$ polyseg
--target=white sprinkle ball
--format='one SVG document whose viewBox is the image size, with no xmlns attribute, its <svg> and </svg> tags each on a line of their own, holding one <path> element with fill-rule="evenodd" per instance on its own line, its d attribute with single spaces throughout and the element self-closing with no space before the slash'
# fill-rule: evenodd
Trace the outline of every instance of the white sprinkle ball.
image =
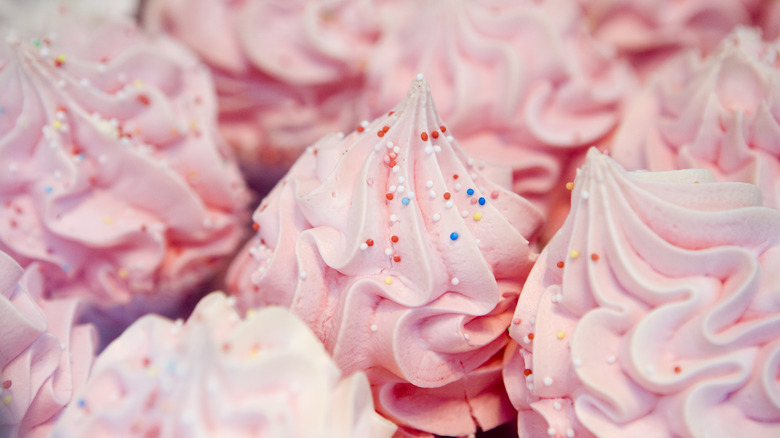
<svg viewBox="0 0 780 438">
<path fill-rule="evenodd" d="M 459 283 L 459 279 L 457 277 L 453 277 L 450 282 L 451 282 L 452 285 L 458 285 Z"/>
<path fill-rule="evenodd" d="M 439 213 L 435 213 L 433 216 L 433 220 L 434 222 L 438 222 L 441 218 L 440 214 Z"/>
</svg>

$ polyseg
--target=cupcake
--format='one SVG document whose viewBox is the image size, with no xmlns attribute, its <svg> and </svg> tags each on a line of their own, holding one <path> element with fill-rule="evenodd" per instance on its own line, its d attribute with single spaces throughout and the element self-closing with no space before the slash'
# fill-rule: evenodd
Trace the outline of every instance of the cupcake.
<svg viewBox="0 0 780 438">
<path fill-rule="evenodd" d="M 236 152 L 248 179 L 261 190 L 270 188 L 281 178 L 305 148 L 327 133 L 351 129 L 361 120 L 357 104 L 363 88 L 363 72 L 369 52 L 380 30 L 371 3 L 359 1 L 291 1 L 279 2 L 255 0 L 240 2 L 227 2 L 216 0 L 148 0 L 143 13 L 144 26 L 155 32 L 167 32 L 196 51 L 210 68 L 214 76 L 219 97 L 219 123 L 221 132 Z"/>
<path fill-rule="evenodd" d="M 25 271 L 6 254 L 0 252 L 0 338 L 2 342 L 0 349 L 0 436 L 11 438 L 22 437 L 47 437 L 63 408 L 71 401 L 73 394 L 85 381 L 93 360 L 96 337 L 93 326 L 75 324 L 77 304 L 75 300 L 43 300 L 42 282 L 36 265 Z"/>
<path fill-rule="evenodd" d="M 288 307 L 310 326 L 345 373 L 364 370 L 370 380 L 377 410 L 404 428 L 443 435 L 463 435 L 501 425 L 513 414 L 500 381 L 501 356 L 508 339 L 506 330 L 522 284 L 536 257 L 531 244 L 541 225 L 541 214 L 529 202 L 484 177 L 461 148 L 437 114 L 427 81 L 420 74 L 412 83 L 405 99 L 391 111 L 347 135 L 329 135 L 310 147 L 254 212 L 256 236 L 249 241 L 229 269 L 227 283 L 243 310 L 272 304 Z"/>
<path fill-rule="evenodd" d="M 707 170 L 684 170 L 664 172 L 628 172 L 610 158 L 592 149 L 572 191 L 572 210 L 565 223 L 539 257 L 522 292 L 509 332 L 515 342 L 505 358 L 505 380 L 510 397 L 519 411 L 518 428 L 520 436 L 651 436 L 768 437 L 780 434 L 780 394 L 777 383 L 780 357 L 780 305 L 776 299 L 780 268 L 780 212 L 762 206 L 759 188 L 745 183 L 719 183 Z"/>
<path fill-rule="evenodd" d="M 387 27 L 377 44 L 367 70 L 366 102 L 374 116 L 379 116 L 403 97 L 406 87 L 404 80 L 421 71 L 430 81 L 442 117 L 463 147 L 486 172 L 493 166 L 509 166 L 513 173 L 513 190 L 533 202 L 549 216 L 545 224 L 545 234 L 550 235 L 560 226 L 568 208 L 568 198 L 563 185 L 574 178 L 574 170 L 582 163 L 587 146 L 604 144 L 618 124 L 623 102 L 635 83 L 635 78 L 628 64 L 618 59 L 612 48 L 597 41 L 589 34 L 581 11 L 576 3 L 568 0 L 504 0 L 500 1 L 430 0 L 425 2 L 405 1 L 386 12 Z"/>
<path fill-rule="evenodd" d="M 214 293 L 203 298 L 187 321 L 173 321 L 154 315 L 145 316 L 134 323 L 98 357 L 88 380 L 56 424 L 53 437 L 146 437 L 155 436 L 178 437 L 239 437 L 262 436 L 287 437 L 392 437 L 395 427 L 374 412 L 368 382 L 363 374 L 344 375 L 328 355 L 320 342 L 303 323 L 286 310 L 276 307 L 265 308 L 242 319 L 223 293 Z"/>
<path fill-rule="evenodd" d="M 738 28 L 726 38 L 717 52 L 703 58 L 693 50 L 675 58 L 664 68 L 658 71 L 631 103 L 615 137 L 612 152 L 615 159 L 628 169 L 647 169 L 655 171 L 690 168 L 705 168 L 713 172 L 719 180 L 748 182 L 760 186 L 766 206 L 780 209 L 780 124 L 777 117 L 780 112 L 780 40 L 765 42 L 756 28 Z"/>
<path fill-rule="evenodd" d="M 616 47 L 622 55 L 627 56 L 643 75 L 649 73 L 677 52 L 693 48 L 707 53 L 717 48 L 721 39 L 730 33 L 737 25 L 750 25 L 753 14 L 757 13 L 762 0 L 668 0 L 659 1 L 627 0 L 579 0 L 584 10 L 594 36 Z"/>
<path fill-rule="evenodd" d="M 90 310 L 89 317 L 122 327 L 147 310 L 175 314 L 200 282 L 208 280 L 243 239 L 249 196 L 232 155 L 216 133 L 215 102 L 210 74 L 190 53 L 168 39 L 148 37 L 127 20 L 111 20 L 93 30 L 64 14 L 47 36 L 36 39 L 27 37 L 25 30 L 11 31 L 0 47 L 0 106 L 0 247 L 26 267 L 37 262 L 44 275 L 48 297 L 78 297 Z"/>
</svg>

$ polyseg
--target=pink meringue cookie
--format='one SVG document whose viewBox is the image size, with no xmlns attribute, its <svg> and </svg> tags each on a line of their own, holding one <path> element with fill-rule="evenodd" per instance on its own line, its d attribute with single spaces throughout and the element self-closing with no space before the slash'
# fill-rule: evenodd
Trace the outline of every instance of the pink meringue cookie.
<svg viewBox="0 0 780 438">
<path fill-rule="evenodd" d="M 695 167 L 710 169 L 719 180 L 748 182 L 758 185 L 763 193 L 765 205 L 780 209 L 780 60 L 780 39 L 770 43 L 762 41 L 758 29 L 739 28 L 726 38 L 718 52 L 702 59 L 695 51 L 680 55 L 659 72 L 633 100 L 614 139 L 612 150 L 614 158 L 628 169 L 670 170 Z"/>
<path fill-rule="evenodd" d="M 594 36 L 616 47 L 620 52 L 628 57 L 644 76 L 680 50 L 695 48 L 706 53 L 716 48 L 721 40 L 739 25 L 750 25 L 753 14 L 757 13 L 763 0 L 578 0 L 584 10 Z"/>
<path fill-rule="evenodd" d="M 0 252 L 0 436 L 9 438 L 24 437 L 34 438 L 47 436 L 60 412 L 71 400 L 72 395 L 85 381 L 93 360 L 96 335 L 93 327 L 89 325 L 75 325 L 76 313 L 76 300 L 40 300 L 42 282 L 36 265 L 25 271 L 6 254 Z"/>
<path fill-rule="evenodd" d="M 379 32 L 377 17 L 370 2 L 351 0 L 325 1 L 260 1 L 227 2 L 218 0 L 148 0 L 143 15 L 145 24 L 150 30 L 166 32 L 193 48 L 213 70 L 219 96 L 220 128 L 224 136 L 237 152 L 250 181 L 271 187 L 284 173 L 305 148 L 327 133 L 354 128 L 360 120 L 357 104 L 363 84 L 362 73 L 369 52 Z"/>
<path fill-rule="evenodd" d="M 248 215 L 248 192 L 230 152 L 216 134 L 214 93 L 208 73 L 189 52 L 165 38 L 149 38 L 128 21 L 108 21 L 94 32 L 64 18 L 55 29 L 58 36 L 33 41 L 18 31 L 0 45 L 0 88 L 6 90 L 0 97 L 0 245 L 24 266 L 37 261 L 45 272 L 47 293 L 55 297 L 77 296 L 116 323 L 122 324 L 149 310 L 173 313 L 198 284 L 214 273 L 223 259 L 232 254 L 245 235 L 243 228 Z"/>
<path fill-rule="evenodd" d="M 379 115 L 404 96 L 406 83 L 398 79 L 411 78 L 419 71 L 429 78 L 441 115 L 466 150 L 479 162 L 510 166 L 514 174 L 514 191 L 533 202 L 545 212 L 569 201 L 563 185 L 572 180 L 588 146 L 602 143 L 617 125 L 623 100 L 636 81 L 627 63 L 617 60 L 613 50 L 593 39 L 588 33 L 579 6 L 570 0 L 502 0 L 496 1 L 432 0 L 423 2 L 407 1 L 387 13 L 390 24 L 375 47 L 367 73 L 366 99 L 373 115 Z"/>
<path fill-rule="evenodd" d="M 485 178 L 452 137 L 436 111 L 427 81 L 420 75 L 412 84 L 405 99 L 390 112 L 346 136 L 333 134 L 310 147 L 254 213 L 258 235 L 250 240 L 229 269 L 227 282 L 244 309 L 268 304 L 288 307 L 307 322 L 346 372 L 365 370 L 371 382 L 378 411 L 406 427 L 443 435 L 462 435 L 475 432 L 479 425 L 486 430 L 507 421 L 512 413 L 500 381 L 500 355 L 508 340 L 506 329 L 521 286 L 535 258 L 529 244 L 541 226 L 541 215 L 529 202 Z"/>
<path fill-rule="evenodd" d="M 138 320 L 100 354 L 88 380 L 56 424 L 53 437 L 202 437 L 392 437 L 395 427 L 373 410 L 368 379 L 360 372 L 346 377 L 334 363 L 318 340 L 304 324 L 287 310 L 276 307 L 265 308 L 241 318 L 223 293 L 212 293 L 201 300 L 186 323 L 149 315 Z"/>
<path fill-rule="evenodd" d="M 610 158 L 592 149 L 572 192 L 572 211 L 566 222 L 539 257 L 522 292 L 509 333 L 517 343 L 505 359 L 505 382 L 512 401 L 519 410 L 518 433 L 548 430 L 554 436 L 736 436 L 767 437 L 780 435 L 780 387 L 776 379 L 780 368 L 780 303 L 776 298 L 780 275 L 780 212 L 762 206 L 758 188 L 746 183 L 715 182 L 713 174 L 701 169 L 663 172 L 628 172 Z"/>
</svg>

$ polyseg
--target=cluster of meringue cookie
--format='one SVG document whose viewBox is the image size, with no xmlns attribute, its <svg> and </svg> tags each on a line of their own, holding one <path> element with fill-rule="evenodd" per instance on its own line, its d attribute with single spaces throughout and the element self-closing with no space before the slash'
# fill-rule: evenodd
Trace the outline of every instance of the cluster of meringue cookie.
<svg viewBox="0 0 780 438">
<path fill-rule="evenodd" d="M 0 297 L 0 438 L 116 437 L 590 437 L 635 436 L 712 437 L 779 437 L 780 431 L 780 1 L 496 0 L 121 1 L 109 6 L 93 0 L 12 0 L 0 6 Z"/>
</svg>

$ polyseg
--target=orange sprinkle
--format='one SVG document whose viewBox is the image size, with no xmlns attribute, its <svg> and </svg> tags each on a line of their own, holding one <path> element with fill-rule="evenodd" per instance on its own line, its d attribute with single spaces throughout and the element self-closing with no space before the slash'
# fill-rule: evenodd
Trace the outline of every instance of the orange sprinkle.
<svg viewBox="0 0 780 438">
<path fill-rule="evenodd" d="M 443 196 L 445 200 L 449 200 L 451 198 L 451 194 L 449 192 L 445 192 L 443 195 Z"/>
<path fill-rule="evenodd" d="M 390 111 L 388 114 L 388 116 L 392 116 L 394 113 L 394 111 Z"/>
<path fill-rule="evenodd" d="M 558 269 L 559 268 L 563 268 L 564 267 L 564 263 L 563 261 L 559 261 L 557 264 Z"/>
<path fill-rule="evenodd" d="M 453 179 L 457 179 L 459 178 L 458 174 L 453 174 Z"/>
<path fill-rule="evenodd" d="M 598 254 L 594 253 L 592 253 L 590 257 L 591 257 L 591 260 L 596 261 L 598 261 L 600 257 L 599 256 Z"/>
<path fill-rule="evenodd" d="M 674 368 L 674 372 L 677 374 L 681 373 L 681 371 L 682 371 L 680 366 L 675 366 Z"/>
<path fill-rule="evenodd" d="M 525 369 L 524 371 L 524 375 L 526 376 L 530 376 L 532 374 L 532 370 L 530 369 Z"/>
<path fill-rule="evenodd" d="M 527 335 L 529 340 L 533 340 L 534 338 L 534 333 L 530 333 Z"/>
<path fill-rule="evenodd" d="M 389 161 L 388 166 L 391 168 L 395 167 L 397 164 L 398 163 L 394 160 L 390 160 L 392 161 Z"/>
<path fill-rule="evenodd" d="M 364 128 L 362 126 L 358 126 L 356 129 L 356 131 L 360 133 L 364 132 Z"/>
<path fill-rule="evenodd" d="M 253 230 L 258 231 L 260 227 L 258 223 L 253 223 L 252 226 Z"/>
</svg>

